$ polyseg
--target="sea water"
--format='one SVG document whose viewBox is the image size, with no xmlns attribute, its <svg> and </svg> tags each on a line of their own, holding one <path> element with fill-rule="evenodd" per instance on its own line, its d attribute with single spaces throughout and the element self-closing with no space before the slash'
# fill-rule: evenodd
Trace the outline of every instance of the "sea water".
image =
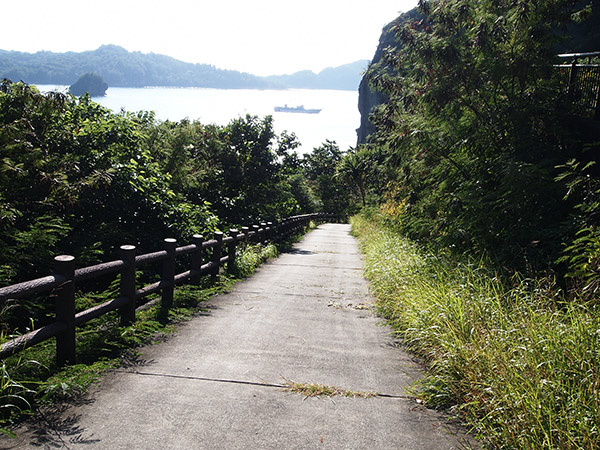
<svg viewBox="0 0 600 450">
<path fill-rule="evenodd" d="M 154 111 L 158 120 L 178 121 L 185 118 L 208 124 L 226 125 L 231 120 L 248 114 L 263 117 L 267 115 L 273 116 L 274 131 L 278 134 L 285 130 L 296 134 L 301 144 L 298 153 L 307 153 L 327 140 L 335 141 L 343 152 L 356 145 L 356 130 L 360 124 L 360 115 L 358 111 L 358 91 L 291 89 L 285 90 L 216 89 L 200 88 L 170 88 L 166 87 L 124 88 L 112 87 L 107 90 L 106 96 L 94 98 L 95 101 L 116 112 L 122 109 L 129 111 Z M 307 109 L 321 109 L 320 113 L 314 114 L 275 112 L 273 107 L 286 105 L 291 106 L 303 105 Z M 44 92 L 52 90 L 67 91 L 67 86 L 58 86 L 38 85 L 39 89 Z"/>
</svg>

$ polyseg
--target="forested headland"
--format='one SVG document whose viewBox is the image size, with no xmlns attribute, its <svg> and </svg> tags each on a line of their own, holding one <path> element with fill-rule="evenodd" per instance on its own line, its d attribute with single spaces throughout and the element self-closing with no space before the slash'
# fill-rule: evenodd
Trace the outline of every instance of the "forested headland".
<svg viewBox="0 0 600 450">
<path fill-rule="evenodd" d="M 72 85 L 81 75 L 91 72 L 101 75 L 110 87 L 122 87 L 169 86 L 176 87 L 197 87 L 227 89 L 286 89 L 291 88 L 357 90 L 363 72 L 368 65 L 368 61 L 359 61 L 336 67 L 327 68 L 316 74 L 311 71 L 301 71 L 294 74 L 263 77 L 237 71 L 220 69 L 208 64 L 197 64 L 187 63 L 165 55 L 151 53 L 129 52 L 124 48 L 114 45 L 104 45 L 94 51 L 57 53 L 45 51 L 33 53 L 0 50 L 0 77 L 32 84 Z"/>
<path fill-rule="evenodd" d="M 389 221 L 412 238 L 436 246 L 488 257 L 513 271 L 532 273 L 549 270 L 559 274 L 582 274 L 574 265 L 587 245 L 591 255 L 597 225 L 595 209 L 599 131 L 598 122 L 582 116 L 568 92 L 568 79 L 556 65 L 572 62 L 558 59 L 557 52 L 592 49 L 598 43 L 589 37 L 588 20 L 600 23 L 591 2 L 553 1 L 541 6 L 525 0 L 516 2 L 454 1 L 449 2 L 423 1 L 419 9 L 407 13 L 386 27 L 378 53 L 364 80 L 379 97 L 373 110 L 361 112 L 370 119 L 373 133 L 345 158 L 355 168 L 356 182 L 368 203 L 381 205 Z"/>
</svg>

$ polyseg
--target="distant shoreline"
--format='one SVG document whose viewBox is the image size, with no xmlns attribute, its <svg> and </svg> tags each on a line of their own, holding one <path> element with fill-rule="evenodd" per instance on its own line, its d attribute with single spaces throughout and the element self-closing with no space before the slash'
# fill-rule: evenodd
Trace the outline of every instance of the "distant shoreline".
<svg viewBox="0 0 600 450">
<path fill-rule="evenodd" d="M 327 68 L 317 73 L 306 70 L 287 75 L 259 76 L 237 71 L 219 69 L 211 65 L 186 63 L 165 55 L 130 52 L 121 47 L 113 45 L 103 45 L 96 50 L 77 53 L 73 52 L 60 53 L 46 52 L 29 53 L 13 51 L 0 50 L 0 78 L 24 82 L 35 85 L 71 85 L 83 74 L 92 72 L 102 77 L 110 87 L 137 88 L 154 87 L 204 88 L 227 89 L 306 89 L 354 91 L 358 89 L 364 70 L 368 67 L 369 61 L 362 60 L 336 67 Z"/>
</svg>

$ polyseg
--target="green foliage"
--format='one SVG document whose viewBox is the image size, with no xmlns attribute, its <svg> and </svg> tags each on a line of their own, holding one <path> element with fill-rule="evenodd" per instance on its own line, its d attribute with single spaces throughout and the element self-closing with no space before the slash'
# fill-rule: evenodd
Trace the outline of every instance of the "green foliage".
<svg viewBox="0 0 600 450">
<path fill-rule="evenodd" d="M 0 90 L 0 149 L 2 153 L 0 173 L 0 196 L 3 202 L 2 231 L 0 238 L 6 250 L 2 256 L 2 265 L 11 265 L 17 278 L 49 273 L 50 254 L 69 253 L 78 256 L 83 263 L 98 257 L 105 251 L 127 242 L 139 245 L 141 250 L 156 245 L 156 236 L 164 237 L 184 219 L 194 220 L 201 226 L 210 223 L 212 217 L 205 206 L 186 207 L 181 197 L 168 187 L 169 175 L 163 175 L 148 150 L 144 150 L 139 118 L 127 113 L 115 114 L 86 98 L 77 99 L 59 94 L 42 95 L 29 86 L 4 82 Z M 104 249 L 98 249 L 96 242 L 102 242 Z"/>
<path fill-rule="evenodd" d="M 92 385 L 98 382 L 106 371 L 117 367 L 118 363 L 115 359 L 110 361 L 100 361 L 90 364 L 78 364 L 66 367 L 59 372 L 51 376 L 40 385 L 39 393 L 40 397 L 38 401 L 42 403 L 47 403 L 74 400 L 81 397 L 88 389 Z"/>
<path fill-rule="evenodd" d="M 597 298 L 600 291 L 600 222 L 597 217 L 600 209 L 600 180 L 592 172 L 595 165 L 594 161 L 585 164 L 572 158 L 566 165 L 560 167 L 565 170 L 557 179 L 567 181 L 568 192 L 565 198 L 576 199 L 575 212 L 573 222 L 579 227 L 571 244 L 566 247 L 559 261 L 567 264 L 569 269 L 567 275 L 573 281 L 575 293 L 586 298 Z"/>
<path fill-rule="evenodd" d="M 259 244 L 255 245 L 250 245 L 243 248 L 240 254 L 236 255 L 235 274 L 238 276 L 243 278 L 248 277 L 253 274 L 262 263 L 270 259 L 277 257 L 278 253 L 277 247 L 272 244 L 262 245 L 264 244 Z"/>
<path fill-rule="evenodd" d="M 390 100 L 372 115 L 377 132 L 369 146 L 378 148 L 376 178 L 367 179 L 367 189 L 380 193 L 380 201 L 392 221 L 411 237 L 437 245 L 489 256 L 513 270 L 534 271 L 551 267 L 558 256 L 568 226 L 570 207 L 563 199 L 565 184 L 556 181 L 557 165 L 564 164 L 573 149 L 566 145 L 562 126 L 568 108 L 553 67 L 555 47 L 560 37 L 561 26 L 569 22 L 576 4 L 573 0 L 531 1 L 448 0 L 420 2 L 421 18 L 398 24 L 395 29 L 398 45 L 388 49 L 381 63 L 371 68 L 369 76 L 373 87 L 386 93 Z"/>
<path fill-rule="evenodd" d="M 342 158 L 338 163 L 335 176 L 349 186 L 351 192 L 357 195 L 360 202 L 363 208 L 367 206 L 367 197 L 370 190 L 376 195 L 381 192 L 381 183 L 384 178 L 384 174 L 386 163 L 382 153 L 378 151 L 378 147 L 367 145 L 361 145 L 355 149 L 350 149 Z"/>
<path fill-rule="evenodd" d="M 194 234 L 208 235 L 217 229 L 276 219 L 319 210 L 319 198 L 325 198 L 326 207 L 337 208 L 344 198 L 341 190 L 331 202 L 326 177 L 332 177 L 339 152 L 335 146 L 318 157 L 319 164 L 330 166 L 315 185 L 305 175 L 306 167 L 316 172 L 315 163 L 308 164 L 295 153 L 298 143 L 293 133 L 274 134 L 271 116 L 260 118 L 250 115 L 232 120 L 227 126 L 205 125 L 197 121 L 157 122 L 152 113 L 114 113 L 84 96 L 80 98 L 54 93 L 43 95 L 29 85 L 4 81 L 0 85 L 0 240 L 3 250 L 0 260 L 0 282 L 5 285 L 51 273 L 53 255 L 74 254 L 80 267 L 118 256 L 118 248 L 124 244 L 136 244 L 138 254 L 156 250 L 166 236 L 185 242 Z M 14 304 L 5 314 L 4 328 L 7 332 L 40 326 L 52 305 L 42 299 L 31 299 Z"/>
<path fill-rule="evenodd" d="M 233 120 L 226 126 L 204 125 L 196 121 L 165 122 L 149 130 L 147 140 L 151 153 L 159 160 L 161 171 L 171 176 L 170 186 L 174 190 L 182 193 L 189 202 L 209 205 L 218 217 L 230 224 L 248 224 L 266 218 L 277 219 L 300 213 L 310 212 L 313 206 L 308 200 L 306 184 L 296 178 L 301 168 L 301 162 L 294 150 L 298 145 L 295 136 L 285 132 L 280 136 L 275 136 L 271 116 L 261 119 L 256 116 L 247 115 Z"/>
<path fill-rule="evenodd" d="M 205 125 L 196 121 L 156 122 L 152 113 L 114 113 L 92 101 L 88 95 L 78 98 L 57 93 L 43 95 L 31 86 L 4 80 L 0 86 L 0 243 L 3 247 L 0 263 L 1 283 L 5 285 L 51 273 L 53 255 L 74 254 L 79 267 L 117 257 L 120 244 L 136 244 L 138 254 L 156 250 L 163 238 L 172 237 L 183 243 L 195 234 L 210 235 L 215 229 L 276 219 L 326 208 L 332 211 L 345 207 L 345 190 L 333 178 L 341 153 L 332 142 L 301 159 L 294 151 L 299 145 L 294 134 L 285 132 L 276 137 L 271 117 L 246 116 L 232 120 L 227 126 Z M 43 325 L 53 305 L 45 299 L 35 298 L 0 305 L 4 311 L 2 328 L 6 333 L 21 332 Z"/>
<path fill-rule="evenodd" d="M 600 405 L 600 312 L 595 305 L 565 300 L 550 279 L 529 280 L 515 277 L 505 282 L 487 268 L 486 261 L 469 260 L 462 262 L 424 252 L 420 246 L 383 226 L 381 218 L 374 214 L 371 220 L 358 216 L 352 219 L 353 232 L 359 236 L 365 257 L 365 273 L 376 296 L 378 312 L 385 317 L 406 346 L 421 357 L 429 369 L 424 379 L 415 388 L 416 394 L 431 406 L 446 408 L 467 421 L 477 436 L 489 449 L 591 449 L 600 446 L 598 409 Z"/>
<path fill-rule="evenodd" d="M 0 366 L 0 435 L 7 435 L 14 438 L 14 434 L 4 426 L 10 423 L 13 418 L 30 410 L 31 406 L 29 402 L 28 398 L 32 392 L 20 383 L 12 378 L 7 369 L 3 360 Z"/>
<path fill-rule="evenodd" d="M 305 155 L 303 161 L 305 175 L 311 183 L 313 191 L 320 200 L 320 210 L 335 213 L 346 213 L 349 206 L 348 188 L 342 180 L 336 177 L 336 169 L 342 158 L 342 153 L 335 142 L 328 140 L 320 146 L 314 149 L 312 153 Z"/>
</svg>

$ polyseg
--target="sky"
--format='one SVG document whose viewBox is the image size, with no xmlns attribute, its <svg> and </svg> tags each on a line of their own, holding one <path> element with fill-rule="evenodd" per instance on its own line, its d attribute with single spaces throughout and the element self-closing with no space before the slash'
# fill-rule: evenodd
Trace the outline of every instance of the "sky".
<svg viewBox="0 0 600 450">
<path fill-rule="evenodd" d="M 103 0 L 94 2 L 82 0 L 22 0 L 2 6 L 7 18 L 0 28 L 0 49 L 28 52 L 47 51 L 57 52 L 94 50 L 104 44 L 116 44 L 128 50 L 167 55 L 186 62 L 211 64 L 219 68 L 243 71 L 257 75 L 289 74 L 301 70 L 311 70 L 317 73 L 327 67 L 333 67 L 363 59 L 370 60 L 373 56 L 383 27 L 398 16 L 416 6 L 417 0 L 165 0 Z"/>
</svg>

